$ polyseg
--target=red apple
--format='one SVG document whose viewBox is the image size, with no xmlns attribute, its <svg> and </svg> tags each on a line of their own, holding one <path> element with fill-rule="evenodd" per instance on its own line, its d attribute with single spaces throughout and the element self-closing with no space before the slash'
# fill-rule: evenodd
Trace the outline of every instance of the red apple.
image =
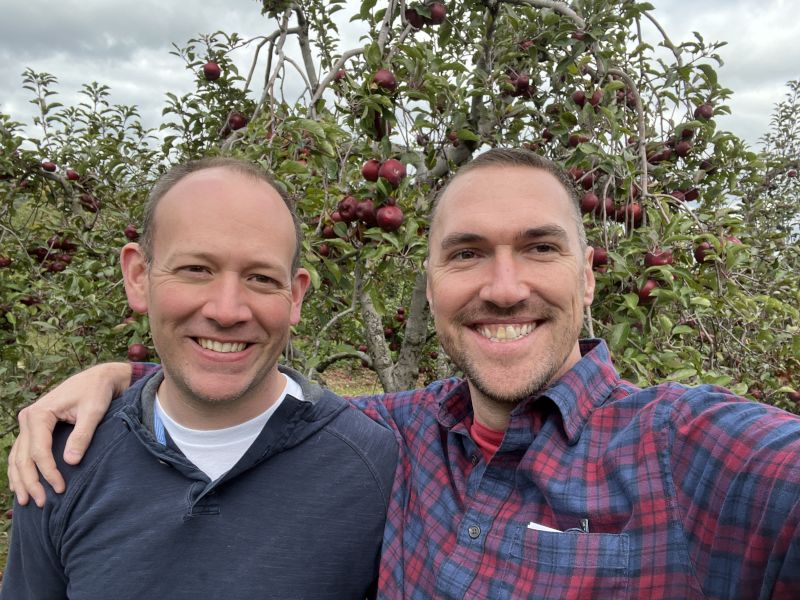
<svg viewBox="0 0 800 600">
<path fill-rule="evenodd" d="M 697 188 L 690 188 L 688 189 L 682 190 L 684 195 L 684 199 L 687 201 L 694 201 L 699 199 L 700 193 Z"/>
<path fill-rule="evenodd" d="M 378 226 L 385 231 L 389 232 L 398 230 L 403 222 L 404 216 L 402 210 L 395 205 L 387 205 L 377 209 L 376 219 Z"/>
<path fill-rule="evenodd" d="M 88 193 L 80 194 L 79 200 L 81 205 L 86 211 L 90 212 L 95 213 L 99 210 L 101 205 L 100 200 Z"/>
<path fill-rule="evenodd" d="M 585 172 L 584 170 L 576 166 L 568 168 L 568 172 L 575 181 L 580 180 L 584 176 Z"/>
<path fill-rule="evenodd" d="M 420 29 L 424 26 L 425 22 L 425 17 L 421 15 L 413 8 L 407 8 L 404 13 L 406 21 L 415 29 Z"/>
<path fill-rule="evenodd" d="M 582 213 L 587 214 L 595 212 L 600 205 L 600 201 L 597 195 L 591 192 L 587 192 L 583 197 L 581 201 L 580 207 Z"/>
<path fill-rule="evenodd" d="M 707 262 L 712 259 L 707 255 L 713 251 L 713 246 L 710 242 L 706 241 L 701 241 L 695 248 L 693 253 L 695 260 L 699 263 Z"/>
<path fill-rule="evenodd" d="M 336 234 L 333 225 L 327 225 L 323 227 L 321 234 L 324 239 L 332 239 L 336 237 Z"/>
<path fill-rule="evenodd" d="M 709 175 L 713 175 L 717 171 L 717 167 L 708 159 L 701 160 L 699 167 Z"/>
<path fill-rule="evenodd" d="M 680 202 L 684 202 L 685 200 L 685 195 L 683 191 L 679 190 L 674 190 L 669 194 L 673 197 Z"/>
<path fill-rule="evenodd" d="M 396 159 L 388 159 L 380 165 L 379 172 L 379 177 L 382 177 L 388 181 L 391 186 L 395 188 L 398 187 L 403 178 L 406 176 L 406 169 L 403 163 Z"/>
<path fill-rule="evenodd" d="M 373 80 L 378 86 L 389 91 L 394 91 L 397 86 L 397 81 L 392 71 L 387 69 L 380 69 L 374 74 Z"/>
<path fill-rule="evenodd" d="M 791 169 L 786 173 L 787 177 L 792 178 L 798 177 L 797 176 L 797 170 L 793 169 Z"/>
<path fill-rule="evenodd" d="M 662 250 L 657 248 L 654 250 L 646 253 L 644 263 L 646 267 L 672 265 L 674 262 L 673 254 L 672 250 Z"/>
<path fill-rule="evenodd" d="M 139 235 L 138 231 L 135 225 L 129 223 L 124 230 L 124 234 L 126 238 L 132 241 L 136 241 L 138 239 Z"/>
<path fill-rule="evenodd" d="M 592 261 L 593 268 L 595 268 L 608 264 L 608 252 L 604 247 L 592 246 L 594 250 Z"/>
<path fill-rule="evenodd" d="M 581 90 L 576 90 L 571 96 L 572 100 L 579 106 L 582 108 L 585 104 L 586 98 L 585 92 Z"/>
<path fill-rule="evenodd" d="M 374 202 L 369 197 L 359 202 L 356 208 L 356 217 L 369 227 L 373 227 L 377 225 L 377 217 Z"/>
<path fill-rule="evenodd" d="M 584 134 L 580 134 L 574 133 L 569 136 L 568 141 L 569 146 L 573 147 L 577 147 L 579 144 L 587 142 L 590 140 L 589 136 Z"/>
<path fill-rule="evenodd" d="M 594 90 L 591 97 L 590 96 L 589 102 L 592 106 L 596 107 L 601 101 L 603 97 L 603 91 L 599 88 Z"/>
<path fill-rule="evenodd" d="M 373 182 L 377 181 L 379 177 L 379 170 L 381 166 L 381 162 L 375 159 L 370 159 L 364 163 L 361 170 L 362 175 L 365 180 Z"/>
<path fill-rule="evenodd" d="M 358 201 L 354 196 L 347 196 L 338 204 L 338 211 L 340 214 L 342 221 L 349 223 L 355 221 L 357 217 L 356 212 Z"/>
<path fill-rule="evenodd" d="M 696 119 L 704 120 L 708 120 L 712 118 L 714 114 L 714 109 L 711 103 L 706 102 L 700 105 L 694 110 L 694 115 Z"/>
<path fill-rule="evenodd" d="M 338 69 L 335 73 L 333 77 L 333 82 L 337 83 L 345 79 L 346 75 L 346 71 L 343 69 Z"/>
<path fill-rule="evenodd" d="M 644 217 L 644 213 L 642 211 L 642 205 L 636 202 L 634 202 L 625 206 L 625 222 L 632 224 L 635 228 L 642 224 L 642 218 Z"/>
<path fill-rule="evenodd" d="M 65 270 L 67 265 L 63 261 L 58 260 L 51 262 L 47 267 L 48 272 L 61 272 Z"/>
<path fill-rule="evenodd" d="M 241 113 L 235 110 L 230 116 L 227 124 L 230 129 L 235 131 L 244 127 L 247 125 L 247 118 Z"/>
<path fill-rule="evenodd" d="M 13 261 L 10 257 L 4 256 L 0 256 L 0 268 L 4 268 L 9 266 L 11 265 Z"/>
<path fill-rule="evenodd" d="M 675 146 L 675 153 L 680 157 L 686 157 L 690 152 L 693 146 L 689 142 L 685 141 L 679 141 Z"/>
<path fill-rule="evenodd" d="M 447 9 L 445 5 L 441 2 L 435 1 L 429 5 L 430 14 L 429 23 L 433 25 L 439 25 L 445 21 Z"/>
<path fill-rule="evenodd" d="M 74 170 L 70 169 L 66 169 L 66 176 L 68 180 L 73 181 L 77 181 L 80 177 L 79 173 Z"/>
<path fill-rule="evenodd" d="M 149 355 L 149 350 L 145 345 L 138 343 L 129 346 L 127 355 L 129 361 L 136 362 L 142 362 L 146 360 Z"/>
<path fill-rule="evenodd" d="M 384 335 L 387 339 L 394 335 L 394 329 L 388 326 L 384 328 Z"/>
<path fill-rule="evenodd" d="M 57 167 L 56 164 L 50 161 L 45 161 L 41 163 L 41 168 L 46 171 L 48 172 L 52 172 L 56 171 Z"/>
<path fill-rule="evenodd" d="M 602 216 L 604 209 L 607 218 L 615 218 L 617 210 L 613 198 L 606 196 L 601 204 L 600 203 L 594 213 L 598 216 Z"/>
<path fill-rule="evenodd" d="M 647 279 L 646 281 L 638 291 L 638 296 L 641 303 L 645 303 L 650 301 L 654 299 L 654 296 L 651 295 L 652 291 L 660 287 L 658 282 L 653 279 Z"/>
<path fill-rule="evenodd" d="M 328 257 L 330 254 L 330 246 L 326 243 L 321 243 L 318 249 L 318 254 L 323 257 Z"/>
<path fill-rule="evenodd" d="M 203 73 L 206 80 L 213 81 L 217 80 L 221 74 L 221 70 L 219 65 L 216 62 L 210 61 L 203 65 Z"/>
</svg>

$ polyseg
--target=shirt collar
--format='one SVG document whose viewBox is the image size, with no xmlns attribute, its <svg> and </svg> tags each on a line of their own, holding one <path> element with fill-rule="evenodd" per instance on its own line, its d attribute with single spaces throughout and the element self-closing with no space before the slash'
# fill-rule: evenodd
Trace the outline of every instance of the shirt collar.
<svg viewBox="0 0 800 600">
<path fill-rule="evenodd" d="M 561 414 L 565 432 L 569 444 L 574 444 L 579 440 L 583 429 L 593 411 L 598 407 L 604 404 L 620 380 L 619 375 L 611 361 L 610 353 L 605 341 L 598 339 L 580 340 L 581 359 L 551 387 L 541 394 L 554 402 Z M 516 407 L 515 413 L 522 407 Z"/>
<path fill-rule="evenodd" d="M 619 376 L 611 361 L 610 353 L 604 340 L 598 339 L 580 340 L 581 359 L 553 385 L 538 396 L 530 398 L 522 402 L 512 411 L 510 427 L 519 426 L 519 419 L 528 419 L 527 413 L 532 409 L 532 404 L 543 398 L 548 398 L 554 403 L 561 415 L 565 434 L 570 445 L 577 442 L 588 419 L 594 409 L 604 403 L 619 381 Z M 441 399 L 438 419 L 441 425 L 449 430 L 473 415 L 467 380 L 462 380 Z"/>
</svg>

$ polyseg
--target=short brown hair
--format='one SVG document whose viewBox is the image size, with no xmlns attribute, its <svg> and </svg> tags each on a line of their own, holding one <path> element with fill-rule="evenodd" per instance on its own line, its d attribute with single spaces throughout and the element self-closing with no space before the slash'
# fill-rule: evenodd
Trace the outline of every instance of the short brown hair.
<svg viewBox="0 0 800 600">
<path fill-rule="evenodd" d="M 300 253 L 302 242 L 302 232 L 294 203 L 282 186 L 257 164 L 246 160 L 230 157 L 210 157 L 191 161 L 173 166 L 156 182 L 149 195 L 145 207 L 142 229 L 139 242 L 148 264 L 152 259 L 153 254 L 153 242 L 155 230 L 155 214 L 158 203 L 178 182 L 189 175 L 206 169 L 219 168 L 227 169 L 237 173 L 268 184 L 277 192 L 290 212 L 295 231 L 296 246 L 292 263 L 292 275 L 296 272 L 300 265 Z"/>
<path fill-rule="evenodd" d="M 584 249 L 588 243 L 583 222 L 579 199 L 572 180 L 566 171 L 556 163 L 529 150 L 517 148 L 493 148 L 479 155 L 461 167 L 457 172 L 437 193 L 430 216 L 429 223 L 433 225 L 439 203 L 447 189 L 455 180 L 466 173 L 482 168 L 495 166 L 516 167 L 522 167 L 542 170 L 552 175 L 559 181 L 569 197 L 573 210 L 573 214 L 577 229 L 579 241 Z"/>
</svg>

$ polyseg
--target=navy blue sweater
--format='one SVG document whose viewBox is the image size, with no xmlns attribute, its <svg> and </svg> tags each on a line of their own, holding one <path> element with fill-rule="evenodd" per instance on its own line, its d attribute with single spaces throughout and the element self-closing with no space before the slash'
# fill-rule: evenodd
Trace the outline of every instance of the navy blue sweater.
<svg viewBox="0 0 800 600">
<path fill-rule="evenodd" d="M 374 591 L 387 505 L 397 461 L 397 447 L 393 434 L 348 405 L 346 401 L 303 380 L 297 373 L 281 368 L 300 383 L 306 399 L 302 401 L 287 396 L 248 451 L 229 472 L 213 483 L 168 440 L 167 447 L 157 443 L 152 430 L 152 403 L 161 373 L 141 381 L 114 403 L 81 464 L 72 468 L 60 460 L 70 426 L 56 428 L 55 451 L 68 488 L 61 496 L 49 489 L 45 508 L 15 506 L 11 548 L 0 600 L 108 600 L 228 598 L 232 599 L 363 599 Z"/>
</svg>

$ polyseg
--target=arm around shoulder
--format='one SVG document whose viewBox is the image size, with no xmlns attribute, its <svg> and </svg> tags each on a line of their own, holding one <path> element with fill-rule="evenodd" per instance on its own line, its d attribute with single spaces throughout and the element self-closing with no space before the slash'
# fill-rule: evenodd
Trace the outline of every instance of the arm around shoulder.
<svg viewBox="0 0 800 600">
<path fill-rule="evenodd" d="M 19 413 L 20 432 L 9 455 L 8 474 L 11 489 L 16 493 L 19 504 L 26 505 L 30 496 L 41 507 L 45 499 L 45 492 L 39 480 L 39 471 L 49 484 L 59 493 L 64 490 L 64 481 L 56 466 L 52 453 L 52 441 L 53 429 L 58 421 L 74 423 L 75 427 L 67 442 L 64 452 L 64 460 L 69 464 L 78 464 L 90 442 L 94 431 L 106 412 L 113 398 L 125 391 L 131 382 L 132 369 L 129 363 L 107 363 L 92 367 L 71 377 Z"/>
</svg>

